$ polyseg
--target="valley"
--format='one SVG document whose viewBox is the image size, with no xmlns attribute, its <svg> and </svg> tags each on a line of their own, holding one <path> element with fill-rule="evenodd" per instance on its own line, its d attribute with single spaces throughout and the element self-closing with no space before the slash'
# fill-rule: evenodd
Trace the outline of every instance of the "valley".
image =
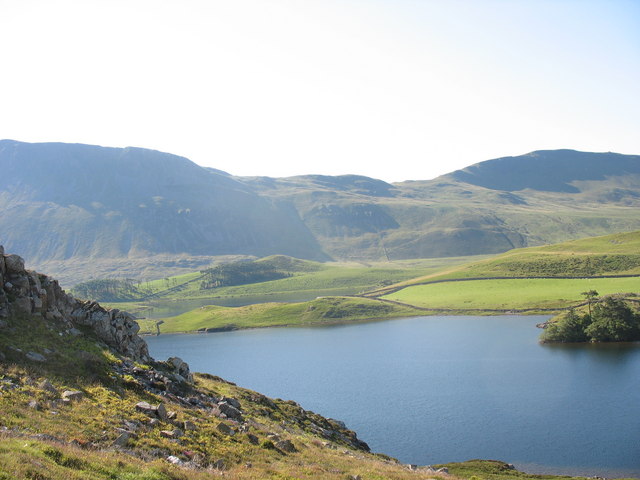
<svg viewBox="0 0 640 480">
<path fill-rule="evenodd" d="M 516 248 L 557 243 L 569 240 L 640 229 L 640 156 L 560 150 L 535 151 L 525 155 L 493 159 L 432 179 L 392 183 L 357 175 L 328 176 L 306 175 L 285 178 L 235 177 L 219 170 L 203 168 L 183 157 L 141 148 L 114 149 L 89 145 L 53 143 L 30 143 L 0 140 L 0 210 L 0 243 L 31 260 L 36 268 L 54 273 L 66 287 L 95 278 L 119 277 L 149 280 L 172 276 L 236 259 L 282 255 L 315 261 L 372 262 L 495 254 Z"/>
</svg>

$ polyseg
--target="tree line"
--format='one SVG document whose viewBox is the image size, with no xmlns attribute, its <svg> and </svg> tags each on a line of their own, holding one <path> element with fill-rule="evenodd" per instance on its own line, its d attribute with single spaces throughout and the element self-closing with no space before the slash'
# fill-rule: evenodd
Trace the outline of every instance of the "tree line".
<svg viewBox="0 0 640 480">
<path fill-rule="evenodd" d="M 567 314 L 556 322 L 548 325 L 541 336 L 541 342 L 615 342 L 640 341 L 640 313 L 631 308 L 629 304 L 621 298 L 610 296 L 603 299 L 597 299 L 598 292 L 592 290 L 583 293 L 587 299 L 587 311 L 582 314 L 574 309 L 569 310 Z"/>
<path fill-rule="evenodd" d="M 266 262 L 259 262 L 249 261 L 247 262 L 237 262 L 220 265 L 201 271 L 202 279 L 200 286 L 202 290 L 222 287 L 255 283 L 279 279 L 288 277 L 293 274 L 279 269 L 277 267 Z"/>
</svg>

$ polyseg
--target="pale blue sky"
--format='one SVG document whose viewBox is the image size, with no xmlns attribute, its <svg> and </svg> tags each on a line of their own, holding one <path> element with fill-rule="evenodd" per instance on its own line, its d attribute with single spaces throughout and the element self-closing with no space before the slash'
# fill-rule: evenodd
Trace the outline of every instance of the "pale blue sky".
<svg viewBox="0 0 640 480">
<path fill-rule="evenodd" d="M 232 0 L 0 0 L 0 137 L 26 141 L 56 141 L 153 148 L 185 156 L 198 163 L 241 175 L 283 176 L 307 173 L 336 174 L 355 173 L 393 181 L 430 178 L 479 161 L 539 149 L 565 148 L 640 154 L 640 1 L 624 0 Z"/>
</svg>

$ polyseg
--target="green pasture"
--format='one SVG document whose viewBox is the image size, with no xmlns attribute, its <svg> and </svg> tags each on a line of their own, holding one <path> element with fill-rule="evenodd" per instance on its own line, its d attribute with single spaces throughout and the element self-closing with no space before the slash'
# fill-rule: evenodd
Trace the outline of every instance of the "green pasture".
<svg viewBox="0 0 640 480">
<path fill-rule="evenodd" d="M 339 324 L 378 319 L 417 315 L 422 312 L 411 307 L 401 306 L 366 298 L 326 297 L 307 302 L 293 303 L 266 303 L 237 307 L 204 306 L 174 317 L 164 318 L 160 326 L 160 333 L 171 333 L 195 331 L 205 329 L 237 329 L 282 326 L 325 325 Z M 156 333 L 156 320 L 138 320 L 142 333 Z"/>
<path fill-rule="evenodd" d="M 560 309 L 581 303 L 585 300 L 581 293 L 590 290 L 596 290 L 602 295 L 626 292 L 640 292 L 640 277 L 625 278 L 557 279 L 518 279 L 496 280 L 477 280 L 446 282 L 411 286 L 385 296 L 381 298 L 419 307 L 457 311 L 470 309 L 475 310 L 514 310 L 537 309 Z"/>
</svg>

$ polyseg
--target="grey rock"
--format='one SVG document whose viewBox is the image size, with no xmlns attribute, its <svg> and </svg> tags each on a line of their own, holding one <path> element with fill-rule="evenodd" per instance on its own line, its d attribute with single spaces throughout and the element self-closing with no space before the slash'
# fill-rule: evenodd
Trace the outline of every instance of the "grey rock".
<svg viewBox="0 0 640 480">
<path fill-rule="evenodd" d="M 67 390 L 62 393 L 62 401 L 67 400 L 71 402 L 77 401 L 81 400 L 84 396 L 84 393 L 80 391 L 73 391 Z"/>
<path fill-rule="evenodd" d="M 170 420 L 169 415 L 163 403 L 160 403 L 156 408 L 156 413 L 159 419 L 164 422 Z"/>
<path fill-rule="evenodd" d="M 176 371 L 179 376 L 188 381 L 192 381 L 192 374 L 191 376 L 189 365 L 180 358 L 178 357 L 170 357 L 167 361 Z"/>
<path fill-rule="evenodd" d="M 160 431 L 160 435 L 163 437 L 167 438 L 176 439 L 181 437 L 185 434 L 182 430 L 178 429 L 173 429 L 175 430 L 164 430 Z"/>
<path fill-rule="evenodd" d="M 230 426 L 223 422 L 220 422 L 217 426 L 218 431 L 226 435 L 230 435 L 231 436 L 235 434 L 236 433 Z"/>
<path fill-rule="evenodd" d="M 20 256 L 14 254 L 10 254 L 5 256 L 4 258 L 6 269 L 8 273 L 21 273 L 25 272 L 24 261 Z"/>
<path fill-rule="evenodd" d="M 12 306 L 17 313 L 28 314 L 32 314 L 32 301 L 30 297 L 18 297 L 12 302 Z"/>
<path fill-rule="evenodd" d="M 183 427 L 185 431 L 192 431 L 197 430 L 197 426 L 192 422 L 187 420 L 183 422 Z"/>
<path fill-rule="evenodd" d="M 180 466 L 184 464 L 184 461 L 179 458 L 175 456 L 169 456 L 165 458 L 169 463 Z"/>
<path fill-rule="evenodd" d="M 124 447 L 128 442 L 131 436 L 129 432 L 125 431 L 121 432 L 119 436 L 114 440 L 113 445 L 121 447 Z"/>
<path fill-rule="evenodd" d="M 242 412 L 235 407 L 230 404 L 226 402 L 219 402 L 218 405 L 218 409 L 224 414 L 229 418 L 236 420 L 242 420 Z"/>
<path fill-rule="evenodd" d="M 166 409 L 162 403 L 156 406 L 152 405 L 147 402 L 141 401 L 136 404 L 135 407 L 136 410 L 145 414 L 150 417 L 159 419 L 165 422 L 168 420 L 168 415 Z"/>
<path fill-rule="evenodd" d="M 241 409 L 241 405 L 239 401 L 236 399 L 232 397 L 224 397 L 219 401 L 221 402 L 225 402 L 229 404 L 235 408 L 240 410 Z"/>
<path fill-rule="evenodd" d="M 46 357 L 39 353 L 30 351 L 25 355 L 27 359 L 37 362 L 44 362 L 46 361 Z"/>
<path fill-rule="evenodd" d="M 290 440 L 282 440 L 280 441 L 275 443 L 275 447 L 280 450 L 285 452 L 292 453 L 296 452 L 297 450 L 294 445 Z"/>
<path fill-rule="evenodd" d="M 45 379 L 37 385 L 42 390 L 46 391 L 55 395 L 58 395 L 58 391 L 55 387 L 48 379 Z"/>
<path fill-rule="evenodd" d="M 217 460 L 211 464 L 212 467 L 218 470 L 224 470 L 226 469 L 226 465 L 223 459 L 218 459 L 220 460 Z"/>
</svg>

